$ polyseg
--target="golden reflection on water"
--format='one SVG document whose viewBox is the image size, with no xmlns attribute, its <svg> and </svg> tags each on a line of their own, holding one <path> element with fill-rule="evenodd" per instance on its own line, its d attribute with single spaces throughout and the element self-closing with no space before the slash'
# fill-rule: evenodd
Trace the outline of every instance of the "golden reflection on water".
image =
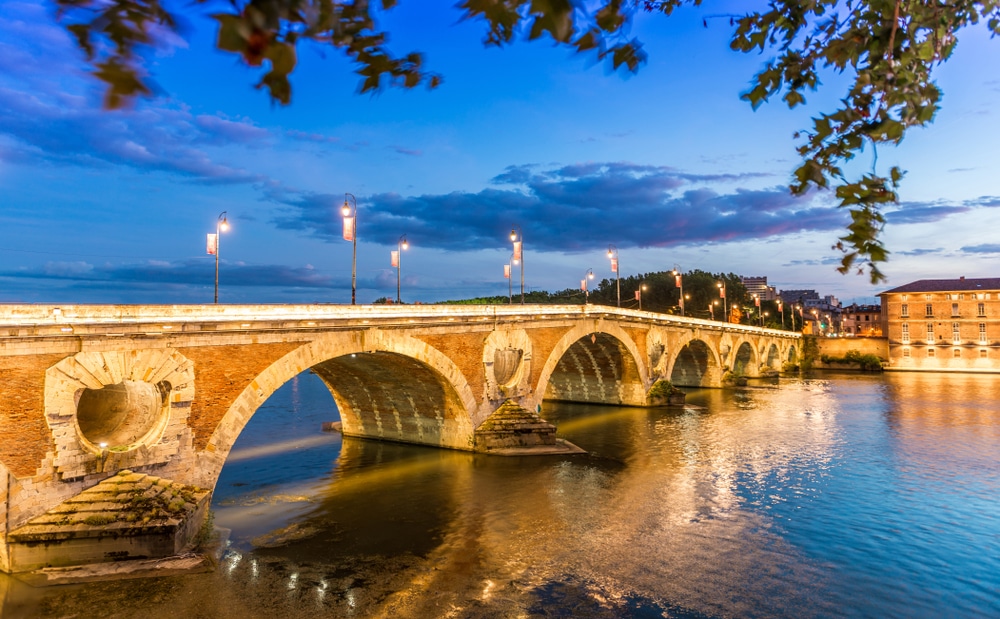
<svg viewBox="0 0 1000 619">
<path fill-rule="evenodd" d="M 924 569 L 919 558 L 937 551 L 934 562 L 960 564 L 963 537 L 947 538 L 948 531 L 921 540 L 919 531 L 940 522 L 920 520 L 921 498 L 937 486 L 923 487 L 911 469 L 946 475 L 998 469 L 999 416 L 994 379 L 895 374 L 884 377 L 835 378 L 753 385 L 746 390 L 691 390 L 687 409 L 645 409 L 546 404 L 542 415 L 558 425 L 560 435 L 590 451 L 590 455 L 505 458 L 345 438 L 329 477 L 306 488 L 287 483 L 270 496 L 308 496 L 291 535 L 273 547 L 230 551 L 216 575 L 184 577 L 185 591 L 201 605 L 161 591 L 143 607 L 147 617 L 171 616 L 171 601 L 220 617 L 280 616 L 411 617 L 534 617 L 546 613 L 567 617 L 623 617 L 640 607 L 651 617 L 796 617 L 885 616 L 905 602 L 920 616 L 944 603 L 964 615 L 978 595 L 988 598 L 992 563 L 964 575 L 975 582 L 986 580 L 986 592 L 934 588 L 950 581 L 946 568 Z M 85 601 L 110 595 L 110 584 L 77 591 Z M 898 522 L 890 499 L 915 510 Z M 974 480 L 977 490 L 996 482 L 996 472 Z M 71 616 L 76 601 L 50 607 Z M 929 580 L 904 581 L 923 570 Z M 967 500 L 989 502 L 973 492 Z"/>
</svg>

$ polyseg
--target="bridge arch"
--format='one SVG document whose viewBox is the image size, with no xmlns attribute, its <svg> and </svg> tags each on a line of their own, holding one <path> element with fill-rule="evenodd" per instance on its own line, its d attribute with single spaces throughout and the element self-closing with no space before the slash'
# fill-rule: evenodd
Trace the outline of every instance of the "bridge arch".
<svg viewBox="0 0 1000 619">
<path fill-rule="evenodd" d="M 721 378 L 721 365 L 719 352 L 703 340 L 693 337 L 688 339 L 680 346 L 668 365 L 668 375 L 672 383 L 679 386 L 694 387 L 715 387 L 719 385 Z"/>
<path fill-rule="evenodd" d="M 760 364 L 759 359 L 759 355 L 750 342 L 746 340 L 743 340 L 738 342 L 734 352 L 731 370 L 735 375 L 750 376 L 757 376 Z"/>
<path fill-rule="evenodd" d="M 760 355 L 763 360 L 763 367 L 774 370 L 780 369 L 781 365 L 781 355 L 778 345 L 772 341 L 765 341 L 766 350 Z"/>
<path fill-rule="evenodd" d="M 206 450 L 200 452 L 195 483 L 212 489 L 236 439 L 257 410 L 280 386 L 307 369 L 312 369 L 327 385 L 340 412 L 344 434 L 462 449 L 472 449 L 477 402 L 467 381 L 455 363 L 442 353 L 419 339 L 395 333 L 389 334 L 374 329 L 360 333 L 330 333 L 291 351 L 261 373 L 237 396 L 213 431 Z"/>
<path fill-rule="evenodd" d="M 636 344 L 626 331 L 616 324 L 599 321 L 595 323 L 578 325 L 565 334 L 556 344 L 543 366 L 537 382 L 534 405 L 545 399 L 638 406 L 646 405 L 646 395 L 649 385 L 649 372 L 644 363 L 644 357 Z"/>
</svg>

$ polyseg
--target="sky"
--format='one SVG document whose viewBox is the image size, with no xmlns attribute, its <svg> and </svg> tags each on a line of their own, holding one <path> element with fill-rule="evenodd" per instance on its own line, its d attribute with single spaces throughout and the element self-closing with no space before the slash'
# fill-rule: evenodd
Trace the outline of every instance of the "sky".
<svg viewBox="0 0 1000 619">
<path fill-rule="evenodd" d="M 886 283 L 872 285 L 866 276 L 837 274 L 840 254 L 832 249 L 847 220 L 828 194 L 792 198 L 787 187 L 797 163 L 795 131 L 811 126 L 810 116 L 833 109 L 846 82 L 842 76 L 824 74 L 821 88 L 793 111 L 777 100 L 754 110 L 738 97 L 770 56 L 730 52 L 728 19 L 703 20 L 705 11 L 683 10 L 672 16 L 639 15 L 631 28 L 649 58 L 636 75 L 625 74 L 542 40 L 486 49 L 483 22 L 461 20 L 453 1 L 403 0 L 380 19 L 394 53 L 423 52 L 426 67 L 444 77 L 442 86 L 361 94 L 355 68 L 338 51 L 304 44 L 292 76 L 292 105 L 275 105 L 255 86 L 262 73 L 214 47 L 215 28 L 210 5 L 187 4 L 185 36 L 170 36 L 147 55 L 158 95 L 121 112 L 101 110 L 102 90 L 47 2 L 0 0 L 0 303 L 211 303 L 216 259 L 206 254 L 206 238 L 224 211 L 232 228 L 220 238 L 220 303 L 350 303 L 352 245 L 341 237 L 340 207 L 350 192 L 358 204 L 357 295 L 360 304 L 396 295 L 397 274 L 389 258 L 403 234 L 408 242 L 400 272 L 403 301 L 428 302 L 508 293 L 503 267 L 511 257 L 510 230 L 516 226 L 523 232 L 526 289 L 554 291 L 576 287 L 589 268 L 600 278 L 613 278 L 606 250 L 617 247 L 622 276 L 680 268 L 766 277 L 778 290 L 811 288 L 845 302 L 872 302 L 879 292 L 922 278 L 997 277 L 1000 219 L 1000 61 L 1000 43 L 982 29 L 962 31 L 954 56 L 934 74 L 945 95 L 933 126 L 910 132 L 899 147 L 879 149 L 878 171 L 897 165 L 906 171 L 899 207 L 888 212 Z M 746 10 L 742 2 L 715 2 L 713 13 Z M 867 151 L 857 163 L 865 169 L 873 164 Z"/>
</svg>

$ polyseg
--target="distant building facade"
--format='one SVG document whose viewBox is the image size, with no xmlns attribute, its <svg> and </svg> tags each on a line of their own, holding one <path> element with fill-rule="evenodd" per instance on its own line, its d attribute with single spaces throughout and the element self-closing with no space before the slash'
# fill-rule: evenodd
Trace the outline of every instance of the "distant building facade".
<svg viewBox="0 0 1000 619">
<path fill-rule="evenodd" d="M 842 331 L 844 335 L 859 337 L 882 337 L 883 333 L 881 305 L 866 305 L 852 304 L 841 309 Z"/>
<path fill-rule="evenodd" d="M 766 276 L 740 276 L 741 282 L 748 293 L 752 295 L 755 295 L 764 301 L 772 301 L 779 298 L 775 287 L 768 285 Z"/>
<path fill-rule="evenodd" d="M 1000 278 L 962 278 L 945 280 L 920 280 L 880 293 L 883 332 L 888 339 L 890 369 L 951 371 L 1000 372 Z"/>
</svg>

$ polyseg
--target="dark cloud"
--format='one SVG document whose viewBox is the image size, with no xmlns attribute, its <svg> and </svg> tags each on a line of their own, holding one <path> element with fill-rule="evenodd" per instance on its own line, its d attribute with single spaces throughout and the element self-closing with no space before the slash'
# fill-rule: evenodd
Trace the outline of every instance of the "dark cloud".
<svg viewBox="0 0 1000 619">
<path fill-rule="evenodd" d="M 611 243 L 624 247 L 661 247 L 762 238 L 809 230 L 833 230 L 845 226 L 846 214 L 821 202 L 816 196 L 794 197 L 784 186 L 767 189 L 739 189 L 725 194 L 697 185 L 709 182 L 736 182 L 754 175 L 697 175 L 680 172 L 671 168 L 621 163 L 583 163 L 548 169 L 532 164 L 509 167 L 492 181 L 505 187 L 435 195 L 405 196 L 389 193 L 359 197 L 359 238 L 390 245 L 403 233 L 420 246 L 460 251 L 507 247 L 511 226 L 521 226 L 527 250 L 583 251 Z M 280 228 L 306 231 L 333 240 L 341 236 L 341 219 L 337 211 L 342 196 L 319 194 L 287 194 L 273 197 L 287 207 L 274 221 Z"/>
<path fill-rule="evenodd" d="M 911 202 L 903 203 L 892 209 L 887 211 L 885 215 L 888 223 L 893 224 L 920 223 L 928 223 L 938 221 L 954 214 L 964 213 L 979 208 L 991 208 L 1000 206 L 1000 197 L 994 196 L 980 196 L 980 197 L 955 203 L 941 201 L 933 202 Z"/>
<path fill-rule="evenodd" d="M 82 261 L 64 262 L 49 262 L 39 267 L 19 269 L 0 273 L 2 277 L 22 279 L 67 280 L 105 285 L 207 285 L 214 285 L 215 263 L 208 258 L 173 262 L 153 261 L 131 264 L 111 264 L 97 265 Z M 286 288 L 327 288 L 349 284 L 349 279 L 338 281 L 309 267 L 293 267 L 281 265 L 250 265 L 223 261 L 225 286 L 281 287 Z"/>
<path fill-rule="evenodd" d="M 885 213 L 886 221 L 890 224 L 925 223 L 938 221 L 951 215 L 970 211 L 973 207 L 958 205 L 904 205 L 898 210 Z"/>
<path fill-rule="evenodd" d="M 983 244 L 971 246 L 964 246 L 960 248 L 960 251 L 964 253 L 981 254 L 991 254 L 1000 253 L 1000 244 L 994 243 L 987 244 Z"/>
</svg>

